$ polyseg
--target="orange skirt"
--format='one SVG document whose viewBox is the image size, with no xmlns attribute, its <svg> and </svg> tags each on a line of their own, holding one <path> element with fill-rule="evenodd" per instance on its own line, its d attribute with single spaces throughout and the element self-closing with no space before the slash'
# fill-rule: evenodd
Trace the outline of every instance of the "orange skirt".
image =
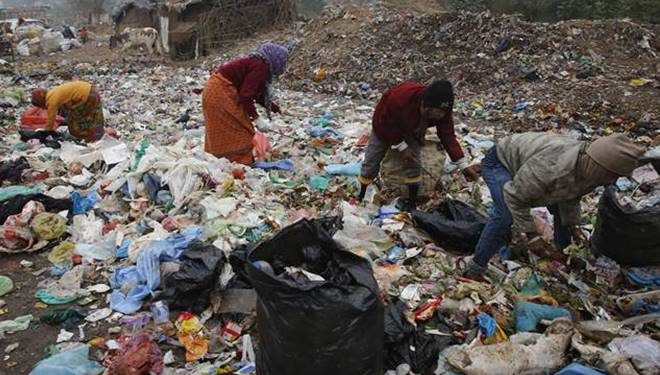
<svg viewBox="0 0 660 375">
<path fill-rule="evenodd" d="M 246 164 L 254 163 L 252 141 L 255 131 L 252 123 L 240 104 L 237 90 L 230 81 L 219 74 L 213 73 L 203 90 L 202 102 L 205 125 L 205 151 L 217 157 L 224 157 L 231 161 Z"/>
</svg>

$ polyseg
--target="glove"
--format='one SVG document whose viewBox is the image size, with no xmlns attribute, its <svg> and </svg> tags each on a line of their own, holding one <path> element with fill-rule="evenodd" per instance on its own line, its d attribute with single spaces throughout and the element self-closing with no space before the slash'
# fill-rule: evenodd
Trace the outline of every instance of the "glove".
<svg viewBox="0 0 660 375">
<path fill-rule="evenodd" d="M 271 107 L 270 110 L 272 113 L 281 114 L 281 108 L 275 103 L 271 103 Z"/>
</svg>

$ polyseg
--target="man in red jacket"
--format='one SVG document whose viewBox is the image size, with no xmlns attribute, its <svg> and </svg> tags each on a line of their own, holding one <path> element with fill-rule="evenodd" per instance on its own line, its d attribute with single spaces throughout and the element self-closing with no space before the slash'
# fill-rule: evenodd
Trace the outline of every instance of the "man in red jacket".
<svg viewBox="0 0 660 375">
<path fill-rule="evenodd" d="M 405 161 L 405 181 L 409 189 L 408 209 L 415 209 L 421 179 L 420 152 L 427 127 L 435 126 L 442 144 L 454 164 L 460 168 L 468 180 L 473 181 L 478 179 L 478 168 L 474 166 L 470 167 L 455 136 L 453 121 L 453 107 L 454 97 L 452 84 L 445 80 L 437 80 L 426 86 L 419 83 L 407 81 L 391 88 L 384 94 L 376 107 L 372 122 L 372 131 L 358 180 L 361 184 L 359 199 L 363 199 L 368 185 L 377 177 L 383 159 L 388 151 L 393 150 L 400 153 Z"/>
</svg>

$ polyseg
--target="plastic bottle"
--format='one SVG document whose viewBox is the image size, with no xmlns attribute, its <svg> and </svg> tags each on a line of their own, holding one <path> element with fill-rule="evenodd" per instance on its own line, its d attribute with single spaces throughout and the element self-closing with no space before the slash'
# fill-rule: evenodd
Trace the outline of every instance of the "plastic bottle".
<svg viewBox="0 0 660 375">
<path fill-rule="evenodd" d="M 159 325 L 163 324 L 170 323 L 170 314 L 169 307 L 162 301 L 157 301 L 156 303 L 152 304 L 151 309 L 152 316 L 154 320 L 155 324 Z"/>
</svg>

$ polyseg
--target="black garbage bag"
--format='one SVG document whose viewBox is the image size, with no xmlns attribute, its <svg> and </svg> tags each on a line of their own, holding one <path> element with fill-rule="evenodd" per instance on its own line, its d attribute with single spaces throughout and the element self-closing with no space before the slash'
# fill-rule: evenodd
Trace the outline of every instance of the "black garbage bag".
<svg viewBox="0 0 660 375">
<path fill-rule="evenodd" d="M 417 227 L 426 231 L 433 239 L 437 244 L 448 250 L 463 253 L 470 253 L 474 251 L 480 236 L 482 230 L 487 222 L 487 218 L 469 205 L 463 202 L 456 200 L 444 200 L 438 208 L 428 213 L 421 211 L 413 211 L 412 215 L 414 223 Z"/>
<path fill-rule="evenodd" d="M 379 297 L 379 290 L 368 261 L 341 248 L 318 222 L 303 220 L 283 229 L 272 238 L 259 244 L 249 253 L 246 265 L 248 276 L 258 295 L 257 306 L 257 320 L 259 340 L 259 350 L 257 354 L 257 374 L 263 375 L 382 375 L 383 335 L 383 307 Z M 299 267 L 323 277 L 325 281 L 311 281 L 303 277 L 295 277 L 284 271 L 284 267 Z M 268 262 L 272 267 L 272 274 L 254 266 L 255 261 Z"/>
<path fill-rule="evenodd" d="M 22 180 L 22 174 L 24 170 L 32 168 L 25 157 L 22 156 L 15 160 L 5 161 L 0 162 L 0 184 L 7 182 L 14 184 L 20 183 Z"/>
<path fill-rule="evenodd" d="M 439 353 L 448 346 L 455 344 L 455 340 L 451 334 L 449 327 L 445 327 L 448 335 L 433 335 L 426 333 L 424 326 L 420 325 L 416 328 L 404 318 L 405 306 L 403 302 L 398 301 L 387 306 L 385 310 L 385 370 L 395 370 L 400 364 L 409 364 L 413 373 L 425 375 L 433 373 L 437 365 Z"/>
<path fill-rule="evenodd" d="M 660 265 L 660 204 L 640 210 L 632 210 L 622 207 L 617 201 L 614 187 L 610 186 L 606 189 L 599 202 L 597 220 L 591 242 L 592 251 L 596 254 L 603 254 L 623 265 L 640 266 L 649 266 Z"/>
<path fill-rule="evenodd" d="M 163 296 L 173 308 L 186 309 L 200 313 L 208 307 L 211 293 L 219 288 L 218 282 L 220 274 L 226 262 L 224 254 L 221 250 L 212 245 L 197 240 L 192 242 L 179 259 L 180 267 L 178 271 L 166 277 L 164 282 L 165 286 Z"/>
</svg>

